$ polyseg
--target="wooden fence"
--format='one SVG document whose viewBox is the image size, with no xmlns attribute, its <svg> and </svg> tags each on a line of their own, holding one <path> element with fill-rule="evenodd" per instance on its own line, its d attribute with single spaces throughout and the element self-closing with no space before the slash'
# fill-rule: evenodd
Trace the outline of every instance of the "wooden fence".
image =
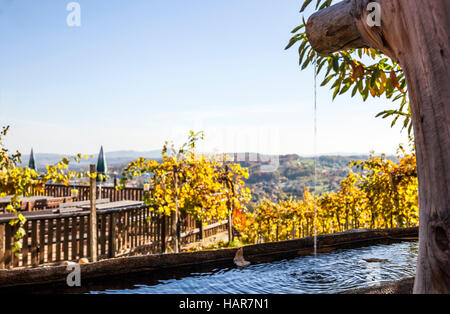
<svg viewBox="0 0 450 314">
<path fill-rule="evenodd" d="M 84 257 L 89 258 L 89 247 L 90 239 L 88 230 L 89 222 L 89 211 L 85 211 L 62 214 L 55 214 L 50 211 L 45 211 L 39 214 L 29 215 L 23 227 L 26 233 L 22 239 L 22 249 L 15 253 L 13 251 L 16 233 L 18 226 L 11 226 L 9 222 L 11 218 L 6 216 L 0 218 L 0 269 L 20 267 L 27 267 L 66 261 L 75 261 Z M 172 237 L 170 233 L 171 217 L 158 215 L 145 206 L 133 207 L 103 210 L 97 210 L 98 228 L 98 238 L 97 257 L 101 259 L 145 253 L 145 254 L 164 253 L 169 248 Z M 181 214 L 180 221 L 181 241 L 183 245 L 201 240 L 204 237 L 210 236 L 227 230 L 227 221 L 218 222 L 204 227 L 187 214 Z"/>
<path fill-rule="evenodd" d="M 69 185 L 67 186 L 59 184 L 46 184 L 43 193 L 33 192 L 32 195 L 40 195 L 56 197 L 64 197 L 71 196 L 71 191 L 74 189 L 78 190 L 78 195 L 76 201 L 82 201 L 89 200 L 90 189 L 90 185 Z M 144 191 L 142 188 L 130 187 L 126 187 L 122 190 L 118 190 L 113 186 L 104 186 L 101 190 L 101 196 L 98 187 L 97 190 L 97 198 L 106 198 L 113 202 L 116 201 L 128 200 L 141 201 L 143 200 Z"/>
</svg>

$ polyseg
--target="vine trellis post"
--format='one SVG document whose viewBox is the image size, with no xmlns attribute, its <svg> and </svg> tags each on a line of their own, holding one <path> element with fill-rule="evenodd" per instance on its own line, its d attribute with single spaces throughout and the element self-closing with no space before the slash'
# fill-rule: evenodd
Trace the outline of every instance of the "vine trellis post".
<svg viewBox="0 0 450 314">
<path fill-rule="evenodd" d="M 172 221 L 172 226 L 173 244 L 175 254 L 180 252 L 180 235 L 181 233 L 179 220 L 179 216 L 178 191 L 178 168 L 174 164 L 173 169 L 173 180 L 174 188 L 175 208 L 175 212 Z"/>
<path fill-rule="evenodd" d="M 90 167 L 90 205 L 89 234 L 90 244 L 89 242 L 90 255 L 93 263 L 97 261 L 97 245 L 98 247 L 97 238 L 98 233 L 97 230 L 97 224 L 98 226 L 96 207 L 96 177 L 93 175 L 96 174 L 96 168 L 95 164 L 91 164 Z"/>
<path fill-rule="evenodd" d="M 227 187 L 232 191 L 230 191 L 229 192 L 227 198 L 228 196 L 228 237 L 230 244 L 233 240 L 233 234 L 232 230 L 233 226 L 232 219 L 232 215 L 234 207 L 233 202 L 234 204 L 233 198 L 235 195 L 234 182 L 230 181 L 228 176 L 229 172 L 229 168 L 228 165 L 225 165 L 225 178 Z M 232 196 L 230 201 L 230 192 L 231 192 L 231 196 Z"/>
</svg>

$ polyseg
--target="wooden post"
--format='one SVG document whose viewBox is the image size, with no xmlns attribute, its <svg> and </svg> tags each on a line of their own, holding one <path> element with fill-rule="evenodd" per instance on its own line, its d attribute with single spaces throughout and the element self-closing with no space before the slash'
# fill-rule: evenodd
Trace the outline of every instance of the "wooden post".
<svg viewBox="0 0 450 314">
<path fill-rule="evenodd" d="M 97 226 L 96 203 L 96 177 L 91 176 L 90 181 L 90 224 L 89 228 L 90 240 L 90 254 L 92 263 L 97 261 Z M 90 171 L 91 175 L 96 172 L 96 167 L 93 163 L 90 166 Z"/>
<path fill-rule="evenodd" d="M 232 219 L 233 206 L 233 202 L 230 201 L 230 196 L 228 193 L 228 237 L 230 244 L 233 240 L 233 234 L 232 230 L 233 226 Z M 229 169 L 228 165 L 226 165 L 225 168 L 225 176 L 227 187 L 232 190 L 232 197 L 234 197 L 234 186 L 232 182 L 231 183 L 228 177 Z"/>
<path fill-rule="evenodd" d="M 5 224 L 0 224 L 0 269 L 4 269 L 5 267 L 5 263 L 4 259 L 5 255 Z"/>
<path fill-rule="evenodd" d="M 171 226 L 169 226 L 169 217 L 163 214 L 161 220 L 161 241 L 162 241 L 161 245 L 162 249 L 162 253 L 167 253 L 169 241 L 168 241 L 170 233 L 170 230 Z M 161 177 L 162 183 L 162 188 L 164 192 L 164 197 L 167 195 L 166 190 L 166 186 L 165 181 L 166 177 L 164 175 Z"/>
<path fill-rule="evenodd" d="M 173 168 L 173 180 L 175 196 L 175 210 L 174 217 L 172 220 L 172 235 L 174 250 L 175 254 L 180 252 L 180 229 L 179 220 L 178 199 L 178 186 L 177 169 L 175 165 Z"/>
<path fill-rule="evenodd" d="M 197 222 L 199 223 L 200 234 L 200 238 L 202 242 L 203 242 L 203 241 L 205 237 L 205 233 L 203 223 L 202 221 Z"/>
<path fill-rule="evenodd" d="M 232 212 L 233 211 L 229 210 L 228 221 L 228 236 L 229 242 L 232 242 L 233 241 L 232 224 Z"/>
</svg>

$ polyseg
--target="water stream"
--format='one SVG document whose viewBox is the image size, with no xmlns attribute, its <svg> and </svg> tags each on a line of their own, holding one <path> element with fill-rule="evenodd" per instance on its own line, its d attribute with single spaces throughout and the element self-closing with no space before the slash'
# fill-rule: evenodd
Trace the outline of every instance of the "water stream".
<svg viewBox="0 0 450 314">
<path fill-rule="evenodd" d="M 317 57 L 314 62 L 314 140 L 314 196 L 317 196 L 317 157 L 318 159 L 317 152 L 317 73 L 318 68 L 317 65 Z M 318 255 L 317 254 L 317 199 L 318 198 L 314 197 L 314 256 Z"/>
</svg>

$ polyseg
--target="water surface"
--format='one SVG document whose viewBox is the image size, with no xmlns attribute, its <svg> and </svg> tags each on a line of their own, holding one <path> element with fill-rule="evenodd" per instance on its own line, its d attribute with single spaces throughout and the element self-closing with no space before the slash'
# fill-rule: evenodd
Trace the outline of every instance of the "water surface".
<svg viewBox="0 0 450 314">
<path fill-rule="evenodd" d="M 381 282 L 401 279 L 414 276 L 418 249 L 418 242 L 404 242 L 390 245 L 381 245 L 345 250 L 339 250 L 329 253 L 318 254 L 317 256 L 307 256 L 267 263 L 255 264 L 242 269 L 236 268 L 226 268 L 214 269 L 206 272 L 179 274 L 173 278 L 155 279 L 147 279 L 143 275 L 142 282 L 134 283 L 123 289 L 110 289 L 106 288 L 101 291 L 89 291 L 93 293 L 170 294 L 183 294 L 187 293 L 198 294 L 249 294 L 258 293 L 265 294 L 334 293 L 350 289 L 375 285 Z M 390 262 L 368 263 L 363 259 L 386 259 Z"/>
</svg>

